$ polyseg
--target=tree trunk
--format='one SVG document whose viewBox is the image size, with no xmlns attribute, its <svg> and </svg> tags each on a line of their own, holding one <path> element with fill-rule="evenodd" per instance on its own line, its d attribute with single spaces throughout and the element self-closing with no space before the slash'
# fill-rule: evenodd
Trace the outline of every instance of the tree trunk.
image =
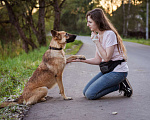
<svg viewBox="0 0 150 120">
<path fill-rule="evenodd" d="M 37 46 L 31 41 L 26 37 L 22 29 L 19 24 L 20 23 L 16 21 L 14 24 L 14 25 L 16 28 L 20 36 L 23 41 L 23 42 L 25 45 L 24 46 L 25 48 L 24 49 L 27 54 L 29 50 L 29 47 L 27 47 L 28 45 L 29 44 L 32 48 L 33 49 L 37 48 Z"/>
<path fill-rule="evenodd" d="M 60 26 L 60 17 L 61 13 L 59 12 L 61 12 L 59 7 L 58 2 L 57 0 L 54 0 L 54 10 L 55 14 L 54 25 L 54 30 L 59 30 Z"/>
<path fill-rule="evenodd" d="M 39 14 L 38 27 L 38 34 L 39 32 L 38 39 L 39 45 L 42 46 L 42 45 L 46 46 L 46 39 L 45 26 L 45 18 L 44 20 L 45 16 L 45 0 L 39 0 L 39 8 L 40 6 L 39 10 Z"/>
<path fill-rule="evenodd" d="M 23 48 L 27 54 L 29 51 L 29 47 L 27 42 L 25 41 L 23 41 Z"/>
<path fill-rule="evenodd" d="M 128 2 L 129 5 L 128 5 L 127 18 L 126 25 L 125 36 L 128 36 L 128 31 L 129 19 L 130 8 L 131 4 L 131 0 L 129 0 L 129 4 Z"/>
<path fill-rule="evenodd" d="M 60 12 L 55 11 L 55 15 L 54 26 L 54 30 L 59 30 L 60 26 Z"/>
<path fill-rule="evenodd" d="M 53 0 L 53 5 L 55 14 L 54 25 L 54 30 L 59 30 L 60 26 L 60 22 L 61 10 L 63 5 L 65 1 L 66 0 L 61 1 L 60 5 L 59 6 L 58 0 Z"/>
<path fill-rule="evenodd" d="M 147 0 L 146 7 L 147 5 L 146 10 L 146 40 L 150 39 L 149 38 L 149 28 L 148 30 L 149 22 L 149 0 Z"/>
<path fill-rule="evenodd" d="M 124 0 L 122 0 L 122 4 L 123 16 L 123 36 L 125 36 L 125 29 L 126 31 L 125 22 L 125 11 Z"/>
<path fill-rule="evenodd" d="M 45 26 L 45 18 L 44 20 L 45 16 L 45 0 L 39 0 L 39 11 L 38 24 L 36 28 L 32 17 L 32 10 L 34 9 L 29 10 L 31 9 L 28 9 L 29 13 L 29 15 L 28 16 L 24 15 L 24 17 L 29 24 L 33 32 L 36 36 L 38 42 L 40 46 L 44 45 L 45 47 L 46 43 L 46 39 Z M 27 4 L 27 8 L 30 8 L 28 6 Z"/>
</svg>

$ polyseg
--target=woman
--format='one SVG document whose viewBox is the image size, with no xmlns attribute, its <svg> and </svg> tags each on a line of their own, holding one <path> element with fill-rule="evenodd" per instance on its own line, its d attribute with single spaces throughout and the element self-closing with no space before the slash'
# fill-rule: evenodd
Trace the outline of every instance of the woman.
<svg viewBox="0 0 150 120">
<path fill-rule="evenodd" d="M 86 86 L 83 91 L 83 93 L 87 99 L 88 99 L 92 100 L 97 99 L 107 94 L 117 90 L 122 91 L 124 91 L 124 96 L 131 97 L 132 93 L 133 92 L 128 80 L 126 79 L 128 72 L 128 68 L 126 60 L 127 56 L 126 55 L 126 50 L 123 44 L 122 40 L 120 36 L 109 20 L 105 15 L 102 9 L 97 8 L 90 11 L 86 14 L 87 21 L 87 25 L 90 29 L 92 31 L 91 35 L 91 39 L 92 39 L 96 46 L 96 52 L 95 57 L 90 59 L 82 60 L 76 59 L 78 60 L 73 60 L 70 62 L 82 62 L 95 65 L 99 65 L 99 64 L 104 62 L 107 63 L 111 60 L 116 61 L 120 60 L 121 62 L 111 71 L 104 73 L 101 72 L 96 75 Z"/>
</svg>

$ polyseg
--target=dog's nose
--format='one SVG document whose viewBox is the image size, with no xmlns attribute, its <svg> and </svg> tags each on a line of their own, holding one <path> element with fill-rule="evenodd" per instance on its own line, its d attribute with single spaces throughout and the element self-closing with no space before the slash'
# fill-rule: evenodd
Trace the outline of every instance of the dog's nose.
<svg viewBox="0 0 150 120">
<path fill-rule="evenodd" d="M 73 35 L 74 40 L 77 36 L 78 35 Z"/>
</svg>

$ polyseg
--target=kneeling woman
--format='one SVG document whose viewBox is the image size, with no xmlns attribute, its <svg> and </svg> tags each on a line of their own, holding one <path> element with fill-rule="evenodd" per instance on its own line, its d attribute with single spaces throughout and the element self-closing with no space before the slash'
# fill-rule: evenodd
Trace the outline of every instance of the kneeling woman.
<svg viewBox="0 0 150 120">
<path fill-rule="evenodd" d="M 95 57 L 90 59 L 84 60 L 79 60 L 79 59 L 71 61 L 69 62 L 82 62 L 90 64 L 97 65 L 104 63 L 106 64 L 105 66 L 101 68 L 101 72 L 96 75 L 85 87 L 83 91 L 83 93 L 87 99 L 88 99 L 92 100 L 97 99 L 107 94 L 118 90 L 120 91 L 124 91 L 124 96 L 130 97 L 132 95 L 133 91 L 131 86 L 129 82 L 126 78 L 128 73 L 128 68 L 126 60 L 127 56 L 126 55 L 126 51 L 122 40 L 120 36 L 116 30 L 105 15 L 102 9 L 97 8 L 90 11 L 86 14 L 87 21 L 87 25 L 90 29 L 92 31 L 91 34 L 91 38 L 95 44 L 96 46 L 96 50 Z M 109 66 L 114 67 L 110 69 L 109 70 Z"/>
</svg>

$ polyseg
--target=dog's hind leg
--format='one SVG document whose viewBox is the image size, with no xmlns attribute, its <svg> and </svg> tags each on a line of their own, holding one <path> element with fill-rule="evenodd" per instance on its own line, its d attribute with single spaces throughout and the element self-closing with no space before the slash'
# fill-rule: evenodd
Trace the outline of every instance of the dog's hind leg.
<svg viewBox="0 0 150 120">
<path fill-rule="evenodd" d="M 46 87 L 38 87 L 40 88 L 36 88 L 36 89 L 32 91 L 32 96 L 26 101 L 26 105 L 34 104 L 38 102 L 45 101 L 46 100 L 45 97 L 46 96 L 48 92 L 48 88 Z"/>
</svg>

